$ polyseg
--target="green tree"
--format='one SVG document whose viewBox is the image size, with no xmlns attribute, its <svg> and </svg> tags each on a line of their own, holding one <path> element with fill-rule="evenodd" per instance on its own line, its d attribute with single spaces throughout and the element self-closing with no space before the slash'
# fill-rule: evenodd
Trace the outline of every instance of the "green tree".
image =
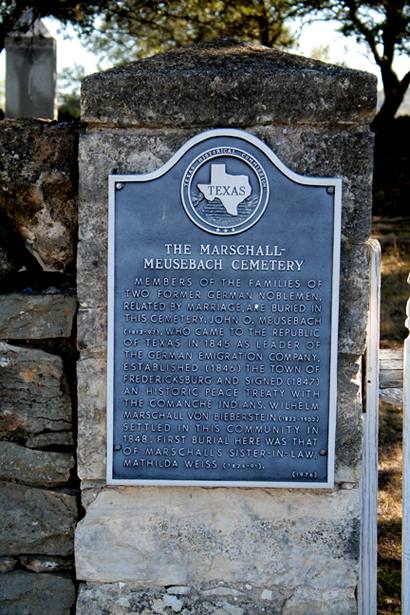
<svg viewBox="0 0 410 615">
<path fill-rule="evenodd" d="M 87 38 L 89 46 L 98 53 L 107 55 L 116 62 L 124 62 L 181 46 L 223 37 L 237 37 L 243 40 L 258 42 L 269 47 L 276 46 L 288 47 L 294 40 L 285 22 L 293 15 L 292 3 L 285 0 L 171 0 L 165 2 L 160 0 L 125 0 L 118 2 L 114 2 L 99 16 L 94 34 Z"/>
<path fill-rule="evenodd" d="M 100 15 L 97 29 L 89 39 L 89 45 L 98 53 L 108 54 L 111 60 L 118 62 L 145 56 L 179 46 L 219 37 L 237 37 L 243 40 L 254 41 L 270 47 L 275 46 L 288 47 L 293 41 L 288 26 L 294 17 L 300 17 L 305 23 L 311 20 L 331 20 L 340 24 L 340 31 L 344 34 L 366 44 L 380 70 L 384 89 L 384 103 L 374 122 L 375 128 L 387 123 L 394 118 L 410 83 L 410 71 L 400 80 L 393 67 L 395 56 L 399 53 L 409 54 L 410 49 L 410 0 L 195 0 L 121 0 L 107 5 Z"/>
<path fill-rule="evenodd" d="M 80 87 L 81 81 L 85 76 L 85 72 L 83 67 L 75 63 L 72 67 L 68 67 L 62 70 L 58 77 L 58 114 L 59 120 L 65 121 L 80 118 Z"/>
<path fill-rule="evenodd" d="M 310 17 L 338 21 L 341 33 L 347 36 L 354 36 L 358 42 L 365 43 L 370 51 L 376 64 L 380 69 L 384 92 L 384 103 L 374 121 L 374 128 L 379 128 L 389 123 L 395 116 L 410 84 L 410 70 L 400 79 L 392 66 L 395 58 L 398 53 L 409 55 L 410 49 L 410 0 L 306 0 L 297 3 L 297 12 L 303 17 Z"/>
<path fill-rule="evenodd" d="M 43 17 L 55 17 L 64 24 L 72 23 L 86 32 L 90 32 L 93 27 L 95 18 L 97 11 L 105 10 L 113 3 L 108 0 L 92 0 L 88 2 L 80 2 L 77 0 L 31 0 L 31 2 L 26 0 L 0 0 L 0 52 L 3 50 L 6 37 L 15 34 L 23 33 L 29 30 L 36 20 Z"/>
</svg>

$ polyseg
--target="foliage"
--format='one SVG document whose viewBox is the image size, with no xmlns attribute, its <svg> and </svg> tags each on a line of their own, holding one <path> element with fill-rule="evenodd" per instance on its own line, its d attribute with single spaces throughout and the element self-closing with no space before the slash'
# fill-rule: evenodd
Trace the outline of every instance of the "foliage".
<svg viewBox="0 0 410 615">
<path fill-rule="evenodd" d="M 79 119 L 80 115 L 80 84 L 85 75 L 84 68 L 78 64 L 74 64 L 72 67 L 68 67 L 62 70 L 58 76 L 58 114 L 59 120 L 64 121 L 75 119 Z"/>
<path fill-rule="evenodd" d="M 347 36 L 353 36 L 368 46 L 381 73 L 384 88 L 385 100 L 375 122 L 376 129 L 393 119 L 403 99 L 410 82 L 410 71 L 400 80 L 392 67 L 396 53 L 410 53 L 410 0 L 149 0 L 93 0 L 86 2 L 69 0 L 0 0 L 0 52 L 7 34 L 28 30 L 35 19 L 46 16 L 56 17 L 64 24 L 71 23 L 84 34 L 89 46 L 101 56 L 108 56 L 111 64 L 120 63 L 180 46 L 223 37 L 235 37 L 269 46 L 287 47 L 294 42 L 288 26 L 293 18 L 331 20 L 340 24 L 340 31 Z"/>
<path fill-rule="evenodd" d="M 393 62 L 397 53 L 410 54 L 410 0 L 304 0 L 298 3 L 298 11 L 301 16 L 309 16 L 318 17 L 325 20 L 334 20 L 339 23 L 341 33 L 347 36 L 354 36 L 358 41 L 367 44 L 375 62 L 380 69 L 383 83 L 385 98 L 383 105 L 374 123 L 376 130 L 393 119 L 399 107 L 410 84 L 410 71 L 400 80 L 393 68 Z"/>
<path fill-rule="evenodd" d="M 410 82 L 410 72 L 400 81 L 392 66 L 396 53 L 410 53 L 410 0 L 272 0 L 168 0 L 122 0 L 109 3 L 101 14 L 97 29 L 88 42 L 98 52 L 106 52 L 115 63 L 149 55 L 175 47 L 220 37 L 237 37 L 243 40 L 258 42 L 269 47 L 276 46 L 288 47 L 293 41 L 288 26 L 294 16 L 306 21 L 318 19 L 335 21 L 340 24 L 340 31 L 347 36 L 354 36 L 358 41 L 366 44 L 371 52 L 375 62 L 380 69 L 384 88 L 385 99 L 374 125 L 379 128 L 393 119 L 403 99 Z"/>
<path fill-rule="evenodd" d="M 0 0 L 0 52 L 3 50 L 6 37 L 14 34 L 22 34 L 30 29 L 37 19 L 44 17 L 55 17 L 64 24 L 72 23 L 88 33 L 92 30 L 96 13 L 106 8 L 110 2 L 105 0 L 93 0 L 86 2 L 74 0 Z"/>
<path fill-rule="evenodd" d="M 113 3 L 101 16 L 94 34 L 88 41 L 93 50 L 109 53 L 111 61 L 122 62 L 164 51 L 177 47 L 217 38 L 239 37 L 243 40 L 259 42 L 267 46 L 279 45 L 283 47 L 288 46 L 294 41 L 285 23 L 294 13 L 288 0 L 209 0 L 205 2 L 201 0 L 170 0 L 166 2 L 159 0 L 123 0 Z"/>
</svg>

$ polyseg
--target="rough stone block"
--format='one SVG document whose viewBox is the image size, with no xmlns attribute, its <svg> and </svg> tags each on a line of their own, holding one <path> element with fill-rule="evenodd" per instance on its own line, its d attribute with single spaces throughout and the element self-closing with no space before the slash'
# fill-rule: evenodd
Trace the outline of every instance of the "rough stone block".
<svg viewBox="0 0 410 615">
<path fill-rule="evenodd" d="M 77 279 L 77 290 L 80 303 L 83 307 L 94 306 L 101 306 L 106 303 L 107 291 L 107 223 L 108 207 L 106 199 L 104 208 L 90 206 L 88 210 L 94 209 L 97 213 L 93 214 L 97 216 L 101 216 L 99 220 L 87 226 L 87 231 L 80 234 L 78 246 L 77 267 L 78 272 Z M 84 203 L 82 206 L 85 211 L 87 207 Z"/>
<path fill-rule="evenodd" d="M 88 122 L 135 126 L 227 126 L 248 126 L 275 122 L 291 124 L 309 122 L 330 122 L 357 121 L 370 115 L 376 106 L 376 79 L 371 75 L 284 53 L 254 44 L 225 42 L 221 44 L 216 43 L 177 50 L 87 77 L 83 80 L 82 95 L 82 120 Z"/>
<path fill-rule="evenodd" d="M 73 551 L 73 535 L 77 514 L 77 508 L 75 496 L 60 492 L 56 492 L 10 483 L 0 483 L 0 514 L 2 521 L 0 528 L 0 553 L 7 555 L 27 554 L 57 555 L 62 556 L 71 555 Z"/>
<path fill-rule="evenodd" d="M 363 411 L 362 398 L 362 382 L 361 357 L 338 354 L 338 379 L 337 383 L 338 393 L 336 424 L 336 456 L 335 481 L 340 482 L 357 482 L 360 478 L 361 449 L 362 445 L 362 415 Z"/>
<path fill-rule="evenodd" d="M 358 242 L 367 240 L 371 227 L 373 153 L 374 137 L 368 126 L 359 126 L 327 127 L 307 125 L 302 127 L 290 126 L 253 127 L 249 130 L 267 144 L 290 169 L 305 176 L 338 177 L 342 178 L 342 239 Z M 360 159 L 360 166 L 356 163 Z"/>
<path fill-rule="evenodd" d="M 83 358 L 91 354 L 96 355 L 106 355 L 107 345 L 107 311 L 106 306 L 100 308 L 84 307 L 79 308 L 77 320 L 77 344 Z"/>
<path fill-rule="evenodd" d="M 39 451 L 21 446 L 12 442 L 2 441 L 0 444 L 0 480 L 10 480 L 33 485 L 53 486 L 60 485 L 68 481 L 70 476 L 70 470 L 75 464 L 74 458 L 70 454 L 64 453 Z"/>
<path fill-rule="evenodd" d="M 78 385 L 78 439 L 77 452 L 78 476 L 82 479 L 105 479 L 106 439 L 106 360 L 98 358 L 86 358 L 79 361 L 77 365 Z"/>
<path fill-rule="evenodd" d="M 341 278 L 340 291 L 339 326 L 339 352 L 359 355 L 365 353 L 369 291 L 369 276 L 368 249 L 366 244 L 359 245 L 345 244 L 342 247 L 340 280 Z"/>
<path fill-rule="evenodd" d="M 18 560 L 17 558 L 9 557 L 0 557 L 0 574 L 1 574 L 12 571 L 17 565 L 18 564 Z"/>
<path fill-rule="evenodd" d="M 21 237 L 30 246 L 31 250 L 44 269 L 50 271 L 63 271 L 72 266 L 75 255 L 75 244 L 77 224 L 77 132 L 68 126 L 31 120 L 5 120 L 0 126 L 0 146 L 2 153 L 2 167 L 0 173 L 0 208 Z"/>
<path fill-rule="evenodd" d="M 107 269 L 108 187 L 108 175 L 112 173 L 143 173 L 152 171 L 163 165 L 187 139 L 194 135 L 195 131 L 181 131 L 171 130 L 163 134 L 157 133 L 151 134 L 146 131 L 136 132 L 110 129 L 102 135 L 98 132 L 91 132 L 81 136 L 79 156 L 79 163 L 82 170 L 80 185 L 78 264 L 78 298 L 83 307 L 97 307 L 106 305 Z"/>
<path fill-rule="evenodd" d="M 28 570 L 38 573 L 51 572 L 60 572 L 66 570 L 71 570 L 73 566 L 73 560 L 70 558 L 67 559 L 59 557 L 39 556 L 20 556 L 19 559 L 21 565 Z"/>
<path fill-rule="evenodd" d="M 301 578 L 309 588 L 335 590 L 353 586 L 357 583 L 359 538 L 359 490 L 326 492 L 244 489 L 137 488 L 104 489 L 89 507 L 86 516 L 79 524 L 76 531 L 77 578 L 93 582 L 129 582 L 139 587 L 181 585 L 196 585 L 223 580 L 225 585 L 244 583 L 266 588 L 287 590 L 299 587 Z"/>
<path fill-rule="evenodd" d="M 73 321 L 76 309 L 76 297 L 58 294 L 34 295 L 13 293 L 0 296 L 0 338 L 7 339 L 35 339 L 69 337 L 71 336 Z"/>
<path fill-rule="evenodd" d="M 260 596 L 261 592 L 240 586 L 239 588 L 222 586 L 218 585 L 209 589 L 200 590 L 188 587 L 154 588 L 135 589 L 123 583 L 116 584 L 81 585 L 77 604 L 77 615 L 85 615 L 91 612 L 96 615 L 110 615 L 116 613 L 117 605 L 121 603 L 122 615 L 141 613 L 145 615 L 179 613 L 186 615 L 220 615 L 224 614 L 239 615 L 259 614 L 280 615 L 282 607 L 286 599 L 287 594 L 265 590 L 272 598 L 268 601 Z"/>
<path fill-rule="evenodd" d="M 356 614 L 358 608 L 355 593 L 356 587 L 351 587 L 349 591 L 343 590 L 321 590 L 307 589 L 303 586 L 296 590 L 294 594 L 287 600 L 280 615 L 351 615 Z"/>
<path fill-rule="evenodd" d="M 16 571 L 0 576 L 0 598 L 2 606 L 2 612 L 6 615 L 70 615 L 76 596 L 74 585 L 71 579 L 55 574 L 38 574 L 22 571 Z"/>
<path fill-rule="evenodd" d="M 185 615 L 220 615 L 224 614 L 235 615 L 349 615 L 356 613 L 357 607 L 353 587 L 348 590 L 323 590 L 317 591 L 305 588 L 303 584 L 293 592 L 282 592 L 265 589 L 260 592 L 248 585 L 237 588 L 217 586 L 211 589 L 199 590 L 183 586 L 183 592 L 174 593 L 172 587 L 166 590 L 154 588 L 135 589 L 124 583 L 116 584 L 99 584 L 81 585 L 77 605 L 77 615 L 87 615 L 91 612 L 95 615 L 113 615 L 117 613 L 118 605 L 121 604 L 121 615 L 140 613 L 147 615 L 178 613 Z"/>
<path fill-rule="evenodd" d="M 65 431 L 71 429 L 72 415 L 71 402 L 65 377 L 61 358 L 46 352 L 36 349 L 13 346 L 0 342 L 0 374 L 2 385 L 0 389 L 0 437 L 10 439 L 17 437 L 23 437 L 45 431 Z"/>
<path fill-rule="evenodd" d="M 74 448 L 74 442 L 72 431 L 63 431 L 59 432 L 47 432 L 38 434 L 30 437 L 26 440 L 25 445 L 28 448 L 44 450 L 57 447 L 67 447 Z"/>
</svg>

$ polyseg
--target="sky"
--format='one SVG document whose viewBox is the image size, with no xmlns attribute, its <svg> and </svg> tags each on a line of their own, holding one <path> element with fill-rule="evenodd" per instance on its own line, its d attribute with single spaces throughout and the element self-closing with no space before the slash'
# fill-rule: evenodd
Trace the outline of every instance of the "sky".
<svg viewBox="0 0 410 615">
<path fill-rule="evenodd" d="M 298 47 L 292 50 L 293 52 L 309 56 L 316 47 L 328 47 L 328 56 L 325 60 L 335 63 L 343 63 L 349 67 L 375 73 L 379 78 L 379 72 L 365 46 L 357 43 L 354 39 L 345 37 L 336 32 L 337 23 L 327 22 L 317 22 L 303 28 L 299 40 Z M 72 67 L 74 63 L 83 66 L 86 74 L 98 71 L 97 58 L 90 52 L 86 50 L 72 28 L 70 30 L 72 36 L 70 40 L 63 37 L 58 30 L 58 21 L 46 18 L 43 22 L 49 30 L 51 34 L 57 38 L 57 68 L 58 72 L 67 67 Z M 395 67 L 400 77 L 410 69 L 410 57 L 401 57 L 396 60 Z M 4 51 L 0 56 L 0 80 L 4 79 L 5 67 L 5 56 Z M 105 63 L 104 68 L 109 68 L 109 63 Z"/>
</svg>

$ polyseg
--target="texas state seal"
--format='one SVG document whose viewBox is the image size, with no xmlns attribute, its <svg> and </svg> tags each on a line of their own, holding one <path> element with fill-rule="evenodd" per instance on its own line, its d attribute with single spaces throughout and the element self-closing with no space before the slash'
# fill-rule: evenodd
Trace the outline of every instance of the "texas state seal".
<svg viewBox="0 0 410 615">
<path fill-rule="evenodd" d="M 240 233 L 248 229 L 258 222 L 266 209 L 269 196 L 269 185 L 267 175 L 263 167 L 253 155 L 239 148 L 226 146 L 221 146 L 204 151 L 193 160 L 184 173 L 181 185 L 181 195 L 183 207 L 191 221 L 199 227 L 207 232 L 219 235 L 231 235 Z"/>
</svg>

